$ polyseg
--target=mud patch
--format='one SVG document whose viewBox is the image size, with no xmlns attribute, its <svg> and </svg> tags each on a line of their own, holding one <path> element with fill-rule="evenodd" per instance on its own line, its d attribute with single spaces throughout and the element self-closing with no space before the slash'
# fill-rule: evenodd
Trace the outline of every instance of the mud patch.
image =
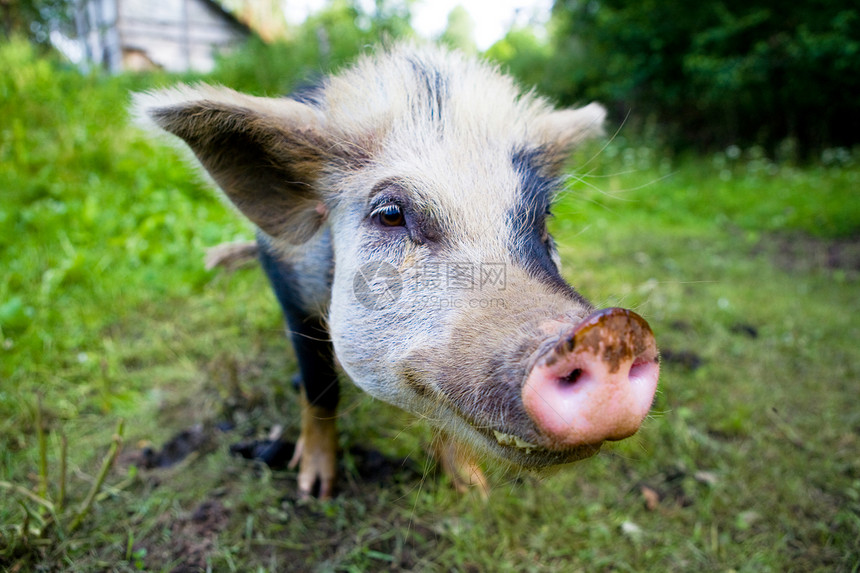
<svg viewBox="0 0 860 573">
<path fill-rule="evenodd" d="M 422 478 L 422 473 L 416 462 L 410 458 L 399 458 L 389 457 L 377 450 L 355 445 L 338 455 L 338 468 L 339 482 L 352 481 L 382 485 L 418 480 Z M 280 470 L 287 468 L 295 449 L 295 443 L 276 439 L 263 439 L 259 440 L 246 440 L 230 446 L 230 453 L 235 456 L 265 462 L 271 469 Z"/>
<path fill-rule="evenodd" d="M 757 339 L 759 334 L 757 328 L 751 324 L 743 323 L 737 323 L 731 326 L 730 330 L 733 334 L 742 335 L 752 339 Z"/>
<path fill-rule="evenodd" d="M 189 513 L 174 519 L 172 514 L 163 516 L 161 520 L 169 535 L 164 536 L 165 543 L 154 547 L 147 547 L 147 567 L 152 570 L 168 570 L 172 573 L 189 573 L 207 570 L 207 557 L 213 550 L 219 533 L 228 523 L 229 513 L 218 500 L 206 500 Z"/>
<path fill-rule="evenodd" d="M 273 469 L 283 469 L 287 467 L 292 457 L 295 450 L 295 443 L 284 441 L 280 439 L 263 439 L 259 440 L 245 440 L 230 446 L 230 453 L 235 456 L 253 460 L 258 460 L 263 462 Z"/>
<path fill-rule="evenodd" d="M 790 272 L 829 271 L 842 271 L 851 281 L 860 278 L 860 237 L 845 239 L 825 240 L 798 233 L 787 234 L 767 235 L 761 239 L 754 249 L 754 254 L 765 254 L 781 269 Z"/>
<path fill-rule="evenodd" d="M 661 363 L 678 365 L 690 371 L 694 371 L 700 368 L 705 363 L 699 354 L 688 350 L 675 350 L 668 348 L 662 348 L 660 352 L 660 357 Z"/>
<path fill-rule="evenodd" d="M 193 453 L 205 454 L 214 451 L 217 445 L 215 440 L 216 428 L 200 424 L 191 427 L 178 432 L 159 449 L 147 445 L 122 457 L 122 464 L 127 465 L 135 465 L 140 468 L 147 469 L 167 468 L 176 465 Z"/>
<path fill-rule="evenodd" d="M 424 476 L 417 462 L 410 458 L 399 458 L 386 456 L 378 450 L 366 448 L 359 446 L 354 446 L 349 449 L 348 454 L 342 457 L 343 461 L 341 465 L 346 467 L 341 467 L 342 475 L 351 473 L 364 484 L 371 483 L 382 485 L 422 480 Z"/>
</svg>

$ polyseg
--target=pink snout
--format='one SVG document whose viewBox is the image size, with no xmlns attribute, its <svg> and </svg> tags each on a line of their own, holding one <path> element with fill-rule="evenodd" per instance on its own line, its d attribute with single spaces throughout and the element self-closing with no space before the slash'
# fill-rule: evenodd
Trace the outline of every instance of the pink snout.
<svg viewBox="0 0 860 573">
<path fill-rule="evenodd" d="M 653 333 L 645 320 L 634 312 L 618 308 L 610 308 L 595 312 L 562 336 L 559 343 L 538 360 L 527 377 L 522 392 L 523 404 L 528 414 L 544 436 L 550 449 L 562 450 L 585 445 L 598 445 L 605 440 L 620 440 L 635 433 L 649 412 L 656 389 L 659 375 L 658 353 Z"/>
</svg>

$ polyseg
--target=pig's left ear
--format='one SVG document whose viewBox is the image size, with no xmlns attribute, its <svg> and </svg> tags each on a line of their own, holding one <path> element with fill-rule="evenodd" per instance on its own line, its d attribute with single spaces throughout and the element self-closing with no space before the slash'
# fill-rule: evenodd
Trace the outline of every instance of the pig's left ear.
<svg viewBox="0 0 860 573">
<path fill-rule="evenodd" d="M 560 167 L 572 150 L 584 141 L 603 134 L 603 125 L 606 115 L 606 109 L 598 103 L 591 103 L 581 108 L 560 110 L 551 112 L 539 118 L 535 127 L 536 134 L 553 159 L 552 163 Z"/>
<path fill-rule="evenodd" d="M 228 89 L 201 85 L 192 87 L 186 86 L 134 96 L 134 110 L 140 123 L 154 125 L 181 138 L 192 150 L 201 164 L 241 212 L 267 234 L 297 244 L 307 240 L 319 227 L 326 213 L 316 181 L 333 152 L 324 135 L 323 119 L 317 110 L 293 100 L 251 97 Z"/>
</svg>

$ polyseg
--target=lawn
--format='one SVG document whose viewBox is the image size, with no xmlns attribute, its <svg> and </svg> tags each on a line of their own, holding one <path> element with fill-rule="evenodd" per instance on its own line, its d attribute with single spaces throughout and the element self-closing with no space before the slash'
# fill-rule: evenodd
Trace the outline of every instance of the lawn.
<svg viewBox="0 0 860 573">
<path fill-rule="evenodd" d="M 298 434 L 298 403 L 290 381 L 296 370 L 277 307 L 259 269 L 253 265 L 232 273 L 203 269 L 205 247 L 254 235 L 171 149 L 128 126 L 128 91 L 175 80 L 162 76 L 85 77 L 14 42 L 0 46 L 0 315 L 0 568 L 11 571 L 255 571 L 371 571 L 860 571 L 860 289 L 860 152 L 828 149 L 813 163 L 769 159 L 761 150 L 732 148 L 708 156 L 676 155 L 620 136 L 577 154 L 552 223 L 568 280 L 597 304 L 631 307 L 650 320 L 662 352 L 663 374 L 652 416 L 636 436 L 551 476 L 515 475 L 487 463 L 492 491 L 489 501 L 456 494 L 425 451 L 434 434 L 426 425 L 344 384 L 339 494 L 329 502 L 296 500 L 295 471 L 263 467 L 230 453 L 231 444 L 266 436 L 278 424 L 292 440 Z"/>
</svg>

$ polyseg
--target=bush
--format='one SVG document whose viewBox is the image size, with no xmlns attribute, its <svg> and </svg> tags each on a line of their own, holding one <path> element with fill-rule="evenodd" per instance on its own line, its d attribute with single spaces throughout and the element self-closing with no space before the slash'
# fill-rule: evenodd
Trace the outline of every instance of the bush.
<svg viewBox="0 0 860 573">
<path fill-rule="evenodd" d="M 823 4 L 812 0 L 788 3 L 763 0 L 684 4 L 654 0 L 644 2 L 557 0 L 554 11 L 553 55 L 548 64 L 554 74 L 544 86 L 565 104 L 594 99 L 612 104 L 621 119 L 631 110 L 640 123 L 655 119 L 676 142 L 717 149 L 733 143 L 763 145 L 773 151 L 786 138 L 795 142 L 802 154 L 829 146 L 851 146 L 858 141 L 854 125 L 860 124 L 860 12 L 854 3 L 840 1 Z"/>
</svg>

